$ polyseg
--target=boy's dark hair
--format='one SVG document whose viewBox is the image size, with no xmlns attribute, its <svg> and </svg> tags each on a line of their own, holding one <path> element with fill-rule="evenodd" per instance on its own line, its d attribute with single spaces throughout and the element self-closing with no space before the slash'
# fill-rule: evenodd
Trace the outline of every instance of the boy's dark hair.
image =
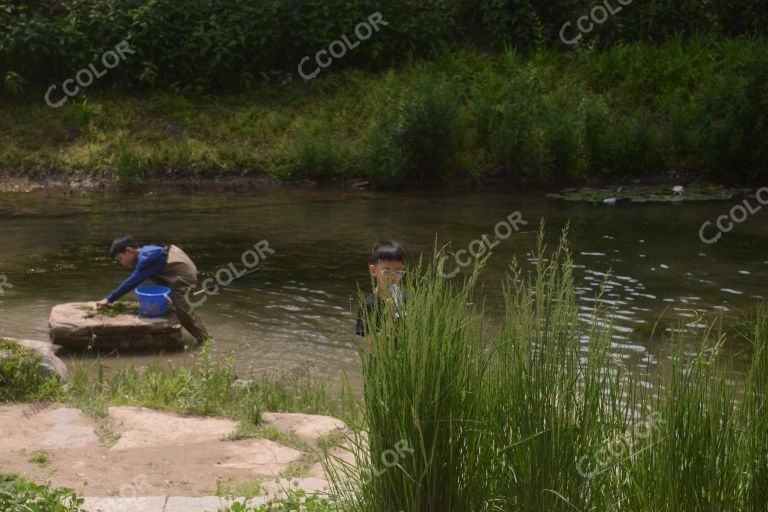
<svg viewBox="0 0 768 512">
<path fill-rule="evenodd" d="M 380 241 L 373 246 L 371 258 L 371 263 L 377 263 L 381 261 L 395 261 L 404 262 L 404 251 L 401 245 L 396 242 L 390 241 Z"/>
<path fill-rule="evenodd" d="M 125 235 L 115 239 L 112 244 L 107 255 L 113 259 L 117 254 L 122 253 L 129 247 L 138 248 L 140 247 L 136 240 L 130 235 Z"/>
</svg>

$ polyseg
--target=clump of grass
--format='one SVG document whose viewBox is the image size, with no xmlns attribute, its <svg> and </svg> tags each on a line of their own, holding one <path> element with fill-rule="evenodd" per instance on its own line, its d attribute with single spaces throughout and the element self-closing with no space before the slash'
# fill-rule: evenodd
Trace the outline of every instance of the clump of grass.
<svg viewBox="0 0 768 512">
<path fill-rule="evenodd" d="M 565 510 L 572 506 L 585 511 L 603 502 L 611 490 L 595 485 L 587 488 L 576 463 L 583 454 L 595 453 L 604 441 L 622 433 L 630 420 L 633 407 L 632 388 L 622 385 L 622 371 L 609 371 L 613 365 L 610 351 L 611 331 L 595 324 L 585 325 L 579 319 L 572 273 L 572 263 L 564 237 L 559 248 L 548 254 L 540 236 L 534 269 L 528 274 L 513 263 L 507 285 L 505 314 L 488 352 L 486 370 L 479 376 L 485 383 L 481 396 L 484 420 L 478 428 L 485 433 L 482 445 L 483 461 L 490 461 L 491 477 L 484 492 L 504 509 L 520 509 L 536 511 Z"/>
<path fill-rule="evenodd" d="M 333 478 L 336 492 L 345 505 L 343 510 L 376 511 L 418 510 L 422 511 L 481 510 L 483 483 L 477 454 L 481 447 L 480 425 L 483 419 L 481 395 L 482 383 L 483 321 L 472 294 L 477 272 L 464 288 L 439 277 L 440 268 L 430 267 L 414 271 L 414 277 L 404 284 L 404 292 L 408 298 L 407 312 L 395 321 L 391 311 L 385 311 L 383 325 L 370 327 L 374 355 L 364 369 L 367 434 L 356 434 L 349 441 L 354 448 L 356 468 L 341 478 L 336 463 L 329 464 L 327 469 Z"/>
<path fill-rule="evenodd" d="M 350 155 L 344 153 L 344 141 L 341 135 L 328 130 L 328 121 L 322 119 L 312 123 L 299 123 L 287 145 L 286 163 L 280 166 L 279 175 L 285 178 L 299 179 L 303 178 L 331 180 L 348 174 Z"/>
<path fill-rule="evenodd" d="M 370 170 L 370 177 L 382 186 L 398 186 L 410 181 L 417 183 L 428 182 L 438 182 L 449 183 L 464 170 L 462 158 L 465 142 L 462 126 L 461 98 L 456 88 L 447 82 L 421 76 L 407 87 L 398 86 L 390 77 L 380 97 L 374 101 L 376 106 L 366 144 L 366 164 Z"/>
<path fill-rule="evenodd" d="M 659 377 L 657 385 L 658 393 L 648 399 L 648 408 L 658 411 L 661 420 L 651 436 L 635 441 L 636 449 L 631 461 L 622 468 L 623 477 L 617 486 L 628 509 L 649 510 L 722 510 L 749 511 L 764 510 L 768 503 L 767 439 L 768 421 L 765 417 L 766 404 L 766 370 L 768 342 L 768 309 L 761 307 L 753 321 L 753 331 L 741 333 L 750 345 L 748 350 L 734 354 L 725 350 L 726 332 L 712 328 L 698 334 L 692 339 L 676 337 L 672 340 L 677 346 L 671 364 L 671 373 L 665 378 Z"/>
<path fill-rule="evenodd" d="M 262 486 L 264 482 L 264 478 L 255 478 L 243 481 L 237 481 L 225 480 L 221 478 L 217 478 L 217 483 L 215 491 L 215 496 L 230 497 L 242 497 L 250 499 L 261 494 Z"/>
<path fill-rule="evenodd" d="M 285 489 L 280 496 L 270 499 L 268 503 L 255 507 L 249 507 L 243 502 L 236 502 L 226 509 L 226 512 L 293 512 L 297 511 L 316 512 L 337 512 L 341 510 L 333 499 L 318 495 L 305 493 L 307 492 L 300 490 Z"/>
<path fill-rule="evenodd" d="M 50 464 L 51 460 L 50 454 L 45 450 L 39 449 L 41 450 L 35 450 L 30 457 L 29 462 L 39 465 L 42 467 L 44 467 Z"/>
<path fill-rule="evenodd" d="M 121 368 L 109 377 L 105 376 L 101 365 L 94 375 L 82 366 L 75 368 L 67 395 L 70 401 L 97 417 L 104 417 L 108 405 L 136 405 L 189 414 L 224 416 L 240 420 L 241 428 L 232 435 L 238 438 L 252 437 L 251 429 L 260 424 L 262 411 L 297 412 L 332 415 L 354 422 L 357 414 L 352 397 L 344 393 L 339 396 L 330 394 L 322 383 L 305 375 L 288 379 L 262 375 L 252 375 L 239 378 L 235 371 L 235 361 L 231 358 L 224 361 L 215 361 L 210 354 L 210 342 L 204 345 L 196 362 L 191 366 L 174 367 L 169 372 L 154 366 Z"/>
<path fill-rule="evenodd" d="M 43 368 L 40 356 L 30 349 L 23 347 L 12 341 L 0 338 L 0 391 L 0 402 L 15 401 L 37 401 L 55 398 L 62 390 L 60 381 Z"/>
</svg>

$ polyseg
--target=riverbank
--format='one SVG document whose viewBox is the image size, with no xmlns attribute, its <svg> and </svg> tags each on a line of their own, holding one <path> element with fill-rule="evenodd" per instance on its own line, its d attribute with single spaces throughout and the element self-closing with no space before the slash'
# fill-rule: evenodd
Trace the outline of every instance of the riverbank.
<svg viewBox="0 0 768 512">
<path fill-rule="evenodd" d="M 343 421 L 319 412 L 334 410 L 357 424 L 361 419 L 356 399 L 342 392 L 331 395 L 322 383 L 301 375 L 282 376 L 248 375 L 236 378 L 232 361 L 214 363 L 208 356 L 209 345 L 205 346 L 192 366 L 164 370 L 156 366 L 129 367 L 105 379 L 104 370 L 107 360 L 98 360 L 98 372 L 90 372 L 90 365 L 78 366 L 68 381 L 49 374 L 39 357 L 2 339 L 0 364 L 0 427 L 3 470 L 0 474 L 0 508 L 13 512 L 24 510 L 74 512 L 102 510 L 203 510 L 206 506 L 244 512 L 246 500 L 250 510 L 274 510 L 306 499 L 321 505 L 330 485 L 324 474 L 328 456 L 354 465 L 344 440 L 350 428 Z M 74 502 L 76 495 L 88 496 L 81 508 Z M 72 497 L 71 507 L 60 504 Z M 289 412 L 265 412 L 267 403 L 272 410 Z"/>
<path fill-rule="evenodd" d="M 768 76 L 768 44 L 763 40 L 729 39 L 686 42 L 673 41 L 657 47 L 637 43 L 618 46 L 598 52 L 584 49 L 567 53 L 543 50 L 522 57 L 514 52 L 487 54 L 469 50 L 453 51 L 382 74 L 349 70 L 307 83 L 267 86 L 247 94 L 208 95 L 171 92 L 134 93 L 85 91 L 60 108 L 51 108 L 36 94 L 23 102 L 3 100 L 0 124 L 0 174 L 16 179 L 109 185 L 182 180 L 199 182 L 248 178 L 261 183 L 310 182 L 350 184 L 365 180 L 375 187 L 441 186 L 457 188 L 499 181 L 525 187 L 547 188 L 596 182 L 624 182 L 652 175 L 675 181 L 707 180 L 732 184 L 754 184 L 768 177 L 768 150 L 761 141 L 768 139 L 767 94 L 763 86 Z"/>
<path fill-rule="evenodd" d="M 440 275 L 440 264 L 413 269 L 402 286 L 408 298 L 407 313 L 397 318 L 382 316 L 380 332 L 369 325 L 374 347 L 374 362 L 364 370 L 366 392 L 344 439 L 348 464 L 326 453 L 312 460 L 316 472 L 324 467 L 334 511 L 369 512 L 393 508 L 399 510 L 485 510 L 493 505 L 505 510 L 569 511 L 574 510 L 646 511 L 657 510 L 764 510 L 767 500 L 764 458 L 768 428 L 764 413 L 768 363 L 768 310 L 758 309 L 747 327 L 735 333 L 724 330 L 718 321 L 699 329 L 667 329 L 658 335 L 664 344 L 663 371 L 654 372 L 618 359 L 611 324 L 600 321 L 610 300 L 595 302 L 596 319 L 585 322 L 581 316 L 572 270 L 574 265 L 566 245 L 549 252 L 539 243 L 531 273 L 512 265 L 505 285 L 505 312 L 493 329 L 481 306 L 484 293 L 476 289 L 479 268 L 464 285 L 453 286 Z M 104 407 L 106 419 L 127 417 L 113 450 L 178 435 L 180 416 L 141 409 L 137 404 L 202 416 L 240 417 L 240 423 L 210 418 L 183 419 L 198 424 L 209 423 L 222 429 L 210 442 L 222 444 L 218 436 L 227 433 L 227 443 L 270 436 L 277 442 L 293 439 L 290 428 L 277 434 L 269 429 L 269 415 L 259 413 L 272 394 L 258 382 L 236 384 L 231 371 L 202 358 L 198 366 L 166 376 L 149 368 L 133 368 L 107 379 L 76 374 L 64 395 L 89 415 Z M 307 407 L 306 392 L 317 393 L 317 386 L 283 385 L 284 395 L 273 395 L 286 407 Z M 51 460 L 51 453 L 34 453 L 18 462 L 39 465 Z M 135 463 L 124 467 L 126 476 L 155 469 Z M 151 420 L 152 429 L 138 428 L 133 416 Z M 32 412 L 42 418 L 46 407 L 39 406 Z M 744 347 L 731 351 L 740 339 Z M 324 398 L 317 405 L 333 403 Z"/>
<path fill-rule="evenodd" d="M 328 489 L 319 453 L 324 446 L 337 454 L 344 455 L 336 447 L 346 428 L 342 421 L 326 416 L 285 413 L 264 413 L 262 425 L 249 436 L 243 436 L 237 422 L 225 417 L 207 417 L 177 414 L 150 408 L 111 406 L 104 417 L 93 418 L 79 409 L 59 403 L 0 404 L 0 453 L 4 459 L 3 471 L 19 474 L 36 482 L 50 481 L 53 486 L 71 488 L 82 496 L 113 496 L 128 501 L 139 496 L 247 496 L 275 496 L 281 488 L 317 493 Z"/>
</svg>

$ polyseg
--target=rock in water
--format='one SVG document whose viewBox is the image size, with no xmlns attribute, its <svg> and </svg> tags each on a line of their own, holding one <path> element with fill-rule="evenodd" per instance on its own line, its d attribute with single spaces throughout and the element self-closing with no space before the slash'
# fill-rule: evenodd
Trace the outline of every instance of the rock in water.
<svg viewBox="0 0 768 512">
<path fill-rule="evenodd" d="M 44 342 L 33 340 L 19 339 L 4 337 L 0 339 L 9 341 L 34 352 L 40 359 L 40 367 L 46 375 L 58 377 L 63 380 L 68 379 L 68 371 L 66 365 L 60 358 L 55 355 L 55 352 L 58 347 L 49 342 Z M 0 360 L 7 355 L 0 351 L 0 352 Z"/>
<path fill-rule="evenodd" d="M 158 318 L 148 318 L 139 316 L 136 311 L 127 311 L 112 315 L 96 312 L 95 303 L 90 303 L 70 303 L 58 305 L 52 308 L 49 323 L 51 340 L 55 343 L 66 347 L 82 349 L 91 348 L 113 348 L 126 349 L 154 347 L 160 348 L 179 347 L 183 346 L 182 330 L 178 320 L 174 314 L 170 313 Z"/>
</svg>

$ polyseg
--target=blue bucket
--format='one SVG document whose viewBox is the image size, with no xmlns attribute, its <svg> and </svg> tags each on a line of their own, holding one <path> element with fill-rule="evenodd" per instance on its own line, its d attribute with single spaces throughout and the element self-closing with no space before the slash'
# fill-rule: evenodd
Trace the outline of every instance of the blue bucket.
<svg viewBox="0 0 768 512">
<path fill-rule="evenodd" d="M 165 315 L 167 311 L 167 307 L 169 300 L 168 295 L 171 291 L 169 287 L 153 285 L 155 286 L 146 286 L 138 288 L 135 291 L 139 298 L 139 315 L 146 317 L 159 317 Z"/>
</svg>

